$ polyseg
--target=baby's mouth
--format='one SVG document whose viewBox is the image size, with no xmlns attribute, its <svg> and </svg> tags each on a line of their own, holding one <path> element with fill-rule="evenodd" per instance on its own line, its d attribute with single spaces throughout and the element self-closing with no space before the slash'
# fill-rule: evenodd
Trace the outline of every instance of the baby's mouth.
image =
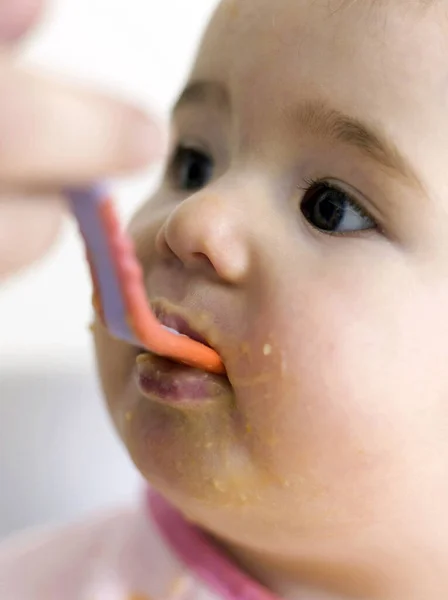
<svg viewBox="0 0 448 600">
<path fill-rule="evenodd" d="M 201 327 L 196 329 L 192 324 L 190 319 L 185 314 L 185 310 L 181 315 L 181 310 L 177 310 L 166 302 L 158 300 L 151 303 L 152 312 L 160 323 L 164 329 L 177 336 L 182 336 L 200 344 L 205 347 L 210 349 L 220 356 L 220 352 L 211 341 L 212 334 L 210 332 L 210 328 L 205 328 L 202 323 Z M 202 363 L 193 361 L 191 363 L 186 359 L 186 364 L 193 368 L 201 369 Z M 183 362 L 182 359 L 178 360 L 175 353 L 172 357 L 169 353 L 165 355 L 162 352 L 161 356 L 165 356 L 174 362 Z M 153 352 L 144 347 L 139 347 L 139 354 L 146 354 L 151 355 Z M 215 372 L 212 368 L 210 372 Z"/>
<path fill-rule="evenodd" d="M 227 377 L 213 374 L 183 365 L 158 356 L 143 353 L 137 357 L 136 374 L 137 386 L 141 394 L 150 400 L 163 404 L 186 408 L 200 407 L 211 402 L 220 401 L 230 396 L 232 391 Z"/>
<path fill-rule="evenodd" d="M 136 360 L 136 369 L 137 385 L 141 393 L 149 399 L 163 403 L 186 407 L 203 405 L 205 401 L 212 401 L 232 393 L 230 382 L 226 376 L 212 374 L 199 369 L 193 368 L 156 355 L 140 348 Z M 162 325 L 177 335 L 184 335 L 208 347 L 215 349 L 210 340 L 210 336 L 203 330 L 196 329 L 185 317 L 159 304 L 154 304 L 153 309 L 156 316 Z"/>
<path fill-rule="evenodd" d="M 156 316 L 163 326 L 165 328 L 178 335 L 183 335 L 208 347 L 212 347 L 204 335 L 195 330 L 184 318 L 177 314 L 164 312 L 160 308 L 159 310 L 155 309 Z"/>
</svg>

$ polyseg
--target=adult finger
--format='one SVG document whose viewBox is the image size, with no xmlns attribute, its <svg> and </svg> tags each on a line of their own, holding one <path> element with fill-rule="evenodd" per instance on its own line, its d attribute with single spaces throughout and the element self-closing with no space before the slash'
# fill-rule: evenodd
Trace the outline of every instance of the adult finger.
<svg viewBox="0 0 448 600">
<path fill-rule="evenodd" d="M 16 41 L 24 35 L 36 22 L 41 13 L 44 4 L 43 0 L 0 0 L 0 43 L 8 43 Z"/>
<path fill-rule="evenodd" d="M 161 156 L 164 150 L 164 137 L 159 127 L 141 111 L 111 98 L 85 89 L 77 88 L 45 76 L 17 69 L 4 60 L 3 67 L 0 62 L 0 191 L 21 186 L 46 186 L 55 187 L 86 182 L 106 176 L 121 174 L 144 166 Z"/>
</svg>

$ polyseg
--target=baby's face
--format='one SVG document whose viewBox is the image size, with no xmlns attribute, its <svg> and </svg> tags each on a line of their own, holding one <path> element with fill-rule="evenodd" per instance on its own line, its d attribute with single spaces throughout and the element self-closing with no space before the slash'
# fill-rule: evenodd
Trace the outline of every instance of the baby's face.
<svg viewBox="0 0 448 600">
<path fill-rule="evenodd" d="M 335 549 L 341 554 L 389 539 L 389 549 L 401 541 L 434 534 L 448 500 L 448 167 L 448 40 L 443 6 L 421 7 L 398 2 L 350 2 L 307 0 L 229 0 L 221 5 L 207 33 L 189 82 L 174 111 L 171 158 L 160 189 L 136 216 L 131 229 L 145 270 L 148 295 L 176 325 L 179 314 L 223 356 L 229 380 L 182 368 L 171 369 L 154 357 L 136 366 L 137 349 L 112 340 L 99 325 L 95 328 L 100 371 L 113 420 L 140 471 L 189 517 L 221 537 L 253 549 L 265 549 L 289 557 Z"/>
</svg>

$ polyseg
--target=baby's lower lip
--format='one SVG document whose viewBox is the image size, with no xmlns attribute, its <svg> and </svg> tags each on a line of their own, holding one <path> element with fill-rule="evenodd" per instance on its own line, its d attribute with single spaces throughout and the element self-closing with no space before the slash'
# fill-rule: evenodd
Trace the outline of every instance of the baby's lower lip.
<svg viewBox="0 0 448 600">
<path fill-rule="evenodd" d="M 198 405 L 208 401 L 213 401 L 230 393 L 230 385 L 226 377 L 218 376 L 182 365 L 152 354 L 142 354 L 137 357 L 136 374 L 137 385 L 141 393 L 149 399 L 163 403 L 186 406 Z"/>
</svg>

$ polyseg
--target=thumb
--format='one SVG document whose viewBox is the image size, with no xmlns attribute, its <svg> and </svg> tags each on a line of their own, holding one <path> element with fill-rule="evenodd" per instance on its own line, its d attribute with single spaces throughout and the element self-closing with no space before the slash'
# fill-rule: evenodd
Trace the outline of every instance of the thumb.
<svg viewBox="0 0 448 600">
<path fill-rule="evenodd" d="M 26 33 L 36 22 L 41 13 L 44 2 L 43 0 L 0 0 L 0 43 L 10 43 L 16 41 Z"/>
</svg>

